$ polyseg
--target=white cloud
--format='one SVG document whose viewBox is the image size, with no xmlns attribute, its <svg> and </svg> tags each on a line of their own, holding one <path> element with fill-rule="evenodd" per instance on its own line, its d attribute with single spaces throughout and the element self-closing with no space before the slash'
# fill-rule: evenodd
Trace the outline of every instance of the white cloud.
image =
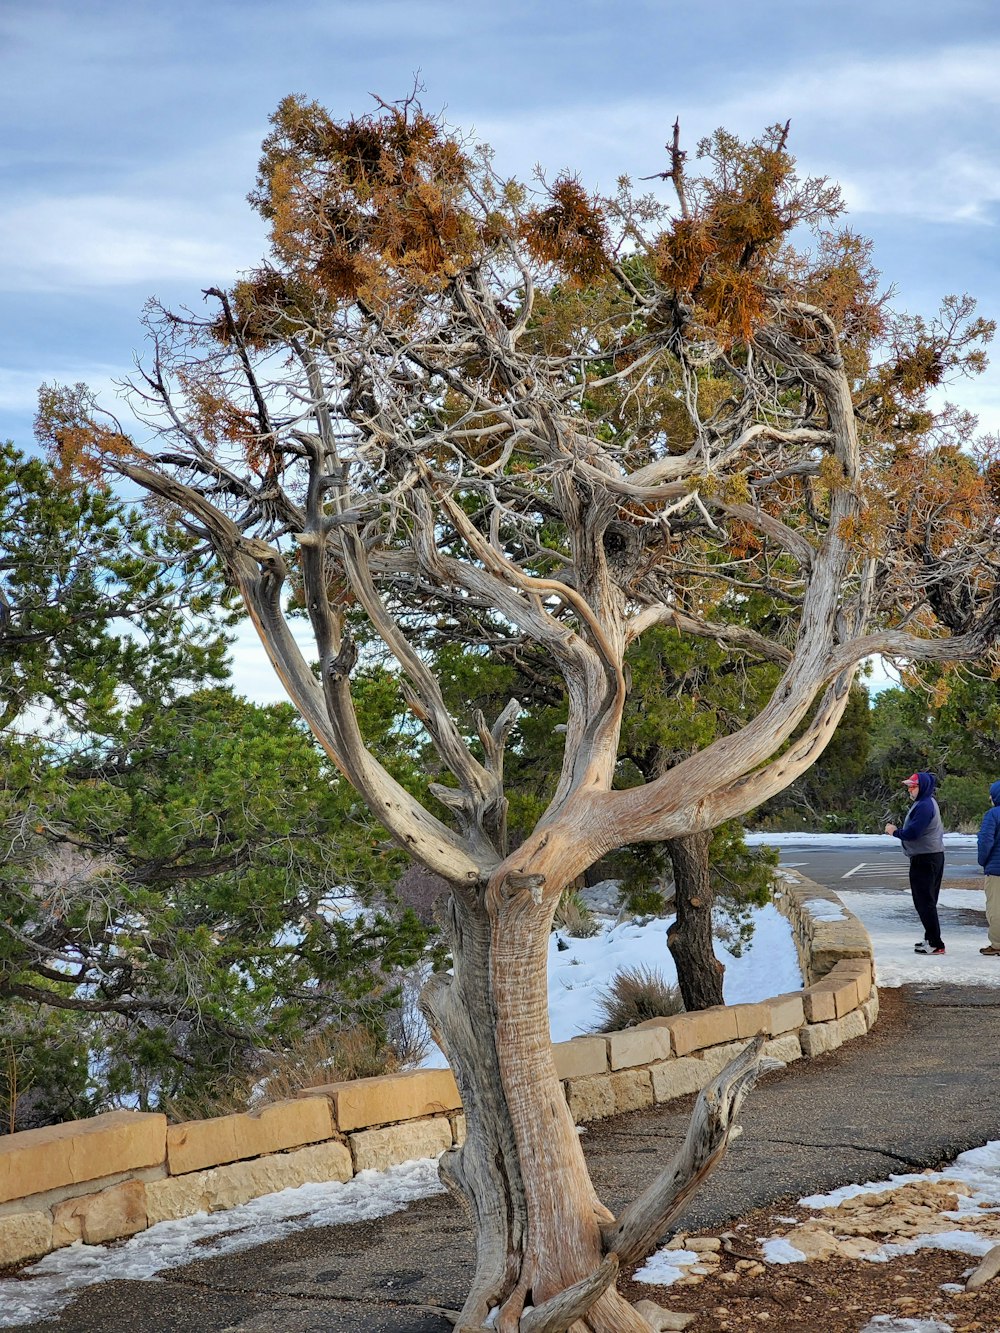
<svg viewBox="0 0 1000 1333">
<path fill-rule="evenodd" d="M 4 256 L 0 285 L 7 291 L 62 291 L 68 288 L 94 288 L 172 280 L 227 281 L 258 258 L 261 250 L 256 227 L 246 224 L 247 208 L 238 204 L 230 210 L 193 208 L 164 199 L 108 195 L 43 196 L 0 209 L 0 251 Z"/>
</svg>

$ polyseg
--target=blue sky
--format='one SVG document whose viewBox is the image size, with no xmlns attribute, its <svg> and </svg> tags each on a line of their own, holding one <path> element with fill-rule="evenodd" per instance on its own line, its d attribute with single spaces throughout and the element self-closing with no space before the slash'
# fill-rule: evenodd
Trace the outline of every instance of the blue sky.
<svg viewBox="0 0 1000 1333">
<path fill-rule="evenodd" d="M 0 34 L 0 437 L 30 445 L 35 392 L 42 380 L 87 381 L 108 394 L 142 347 L 139 314 L 148 296 L 196 305 L 203 287 L 226 283 L 263 253 L 263 230 L 245 202 L 270 112 L 286 92 L 305 92 L 341 115 L 368 110 L 372 91 L 390 99 L 407 94 L 419 71 L 425 106 L 494 144 L 501 171 L 527 176 L 537 161 L 551 174 L 570 166 L 589 184 L 611 188 L 617 174 L 649 175 L 664 166 L 663 144 L 677 115 L 687 144 L 720 125 L 747 136 L 791 117 L 791 147 L 805 170 L 839 180 L 850 204 L 850 225 L 875 239 L 875 259 L 905 307 L 930 315 L 942 294 L 970 291 L 986 315 L 1000 316 L 1000 7 L 995 0 L 746 0 L 632 0 L 626 5 L 571 0 L 461 0 L 289 0 L 177 0 L 169 6 L 133 0 L 1 0 Z M 1000 431 L 1000 349 L 996 368 L 951 395 L 979 413 L 983 428 Z"/>
</svg>

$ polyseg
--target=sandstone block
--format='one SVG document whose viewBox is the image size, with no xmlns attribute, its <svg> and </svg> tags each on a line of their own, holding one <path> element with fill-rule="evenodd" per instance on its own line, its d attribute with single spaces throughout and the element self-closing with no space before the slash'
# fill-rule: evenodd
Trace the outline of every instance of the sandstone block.
<svg viewBox="0 0 1000 1333">
<path fill-rule="evenodd" d="M 596 1036 L 575 1038 L 568 1041 L 553 1044 L 552 1051 L 558 1077 L 562 1080 L 589 1076 L 606 1072 L 608 1068 L 608 1044 L 606 1038 Z"/>
<path fill-rule="evenodd" d="M 774 997 L 766 1002 L 770 1012 L 770 1035 L 776 1037 L 800 1028 L 805 1021 L 803 994 L 802 990 Z"/>
<path fill-rule="evenodd" d="M 839 1019 L 842 1041 L 851 1040 L 867 1034 L 868 1028 L 864 1014 L 859 1008 Z"/>
<path fill-rule="evenodd" d="M 839 1020 L 830 1022 L 806 1025 L 799 1033 L 803 1056 L 812 1057 L 835 1050 L 842 1044 L 842 1038 Z"/>
<path fill-rule="evenodd" d="M 737 1037 L 742 1038 L 751 1038 L 759 1034 L 765 1034 L 770 1035 L 770 1011 L 768 1002 L 728 1006 L 736 1019 L 737 1027 Z"/>
<path fill-rule="evenodd" d="M 177 1175 L 213 1166 L 281 1151 L 332 1138 L 334 1131 L 330 1102 L 326 1097 L 313 1096 L 288 1100 L 266 1106 L 251 1114 L 237 1114 L 170 1126 L 167 1131 L 167 1157 L 170 1174 Z"/>
<path fill-rule="evenodd" d="M 69 1185 L 82 1183 L 164 1163 L 166 1148 L 166 1116 L 155 1113 L 142 1113 L 122 1110 L 86 1119 L 0 1137 L 0 1203 Z"/>
<path fill-rule="evenodd" d="M 834 967 L 829 975 L 838 979 L 850 977 L 854 979 L 858 990 L 859 1003 L 864 1004 L 870 996 L 872 981 L 872 969 L 870 959 L 859 959 L 842 960 Z"/>
<path fill-rule="evenodd" d="M 634 1110 L 645 1109 L 653 1105 L 653 1093 L 651 1077 L 649 1069 L 630 1069 L 613 1073 L 608 1076 L 613 1092 L 615 1113 L 620 1114 Z"/>
<path fill-rule="evenodd" d="M 709 1009 L 683 1014 L 667 1019 L 672 1035 L 674 1052 L 680 1057 L 693 1051 L 735 1040 L 738 1036 L 736 1017 L 731 1007 L 715 1006 Z"/>
<path fill-rule="evenodd" d="M 802 998 L 805 1020 L 809 1023 L 821 1023 L 836 1019 L 836 1004 L 834 995 L 830 989 L 825 987 L 823 982 L 817 982 L 803 991 Z"/>
<path fill-rule="evenodd" d="M 662 1103 L 700 1090 L 713 1076 L 710 1068 L 704 1060 L 691 1057 L 683 1057 L 654 1064 L 650 1069 L 655 1103 Z"/>
<path fill-rule="evenodd" d="M 238 1162 L 146 1184 L 147 1224 L 190 1216 L 199 1212 L 212 1212 L 236 1206 L 259 1196 L 306 1184 L 333 1181 L 345 1182 L 354 1176 L 350 1151 L 343 1143 L 331 1141 L 247 1162 Z"/>
<path fill-rule="evenodd" d="M 862 1007 L 862 1012 L 865 1018 L 866 1024 L 869 1030 L 873 1027 L 879 1015 L 879 1000 L 877 990 L 873 987 L 869 998 Z"/>
<path fill-rule="evenodd" d="M 416 1159 L 436 1157 L 453 1146 L 452 1128 L 447 1118 L 443 1117 L 406 1124 L 401 1124 L 353 1133 L 348 1137 L 356 1173 L 366 1169 L 383 1170 L 389 1166 Z"/>
<path fill-rule="evenodd" d="M 464 1113 L 449 1117 L 452 1129 L 452 1141 L 454 1146 L 460 1146 L 465 1143 L 467 1136 L 467 1122 Z"/>
<path fill-rule="evenodd" d="M 610 1075 L 598 1075 L 569 1080 L 565 1085 L 567 1099 L 571 1115 L 575 1125 L 607 1117 L 615 1114 L 615 1098 Z"/>
<path fill-rule="evenodd" d="M 802 1052 L 798 1029 L 766 1042 L 761 1053 L 766 1057 L 779 1060 L 786 1064 L 801 1058 Z"/>
<path fill-rule="evenodd" d="M 299 1095 L 303 1097 L 325 1096 L 333 1103 L 336 1126 L 342 1131 L 385 1125 L 461 1110 L 461 1102 L 454 1076 L 449 1069 L 425 1069 L 384 1076 L 331 1084 L 304 1090 Z"/>
<path fill-rule="evenodd" d="M 52 1219 L 48 1212 L 24 1212 L 0 1218 L 0 1268 L 19 1263 L 48 1253 L 52 1248 Z"/>
<path fill-rule="evenodd" d="M 838 973 L 834 970 L 810 988 L 812 994 L 824 993 L 832 998 L 835 1015 L 838 1019 L 859 1007 L 858 988 L 856 978 Z"/>
<path fill-rule="evenodd" d="M 713 1078 L 737 1055 L 747 1046 L 746 1041 L 737 1041 L 704 1050 L 697 1057 L 706 1067 L 709 1071 L 708 1081 Z"/>
<path fill-rule="evenodd" d="M 53 1210 L 52 1243 L 54 1249 L 81 1240 L 85 1243 L 94 1245 L 136 1234 L 147 1227 L 146 1185 L 138 1181 L 127 1181 L 102 1191 L 68 1200 L 56 1205 Z"/>
<path fill-rule="evenodd" d="M 629 1029 L 610 1034 L 608 1040 L 608 1053 L 611 1070 L 618 1070 L 650 1064 L 655 1061 L 667 1059 L 671 1053 L 671 1027 L 665 1025 L 653 1027 Z"/>
</svg>

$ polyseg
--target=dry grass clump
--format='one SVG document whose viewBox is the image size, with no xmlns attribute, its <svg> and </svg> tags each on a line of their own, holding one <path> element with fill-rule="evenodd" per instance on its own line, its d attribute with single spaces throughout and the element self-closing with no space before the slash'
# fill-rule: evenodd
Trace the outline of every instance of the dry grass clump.
<svg viewBox="0 0 1000 1333">
<path fill-rule="evenodd" d="M 598 997 L 603 1016 L 600 1026 L 595 1030 L 601 1032 L 620 1031 L 656 1017 L 668 1017 L 683 1011 L 683 1004 L 678 987 L 669 984 L 658 969 L 642 965 L 621 969 L 612 976 L 607 987 Z"/>
<path fill-rule="evenodd" d="M 575 938 L 589 938 L 599 933 L 600 925 L 594 914 L 586 905 L 577 892 L 565 890 L 555 911 L 554 924 L 566 934 Z"/>
</svg>

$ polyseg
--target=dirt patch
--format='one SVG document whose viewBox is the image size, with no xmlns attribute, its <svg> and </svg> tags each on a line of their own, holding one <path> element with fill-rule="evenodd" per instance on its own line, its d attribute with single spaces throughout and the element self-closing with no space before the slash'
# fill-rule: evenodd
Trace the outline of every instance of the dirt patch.
<svg viewBox="0 0 1000 1333">
<path fill-rule="evenodd" d="M 958 1333 L 996 1333 L 1000 1328 L 1000 1278 L 973 1292 L 942 1290 L 943 1283 L 964 1287 L 965 1277 L 980 1263 L 978 1258 L 945 1250 L 925 1250 L 881 1262 L 835 1259 L 793 1264 L 764 1263 L 759 1240 L 787 1229 L 787 1219 L 810 1220 L 816 1214 L 793 1203 L 752 1212 L 728 1228 L 730 1253 L 721 1252 L 717 1272 L 694 1286 L 658 1287 L 629 1280 L 622 1285 L 629 1301 L 653 1300 L 668 1309 L 696 1315 L 686 1333 L 741 1333 L 768 1328 L 776 1333 L 859 1333 L 874 1316 L 891 1316 L 898 1320 L 936 1319 Z"/>
</svg>

